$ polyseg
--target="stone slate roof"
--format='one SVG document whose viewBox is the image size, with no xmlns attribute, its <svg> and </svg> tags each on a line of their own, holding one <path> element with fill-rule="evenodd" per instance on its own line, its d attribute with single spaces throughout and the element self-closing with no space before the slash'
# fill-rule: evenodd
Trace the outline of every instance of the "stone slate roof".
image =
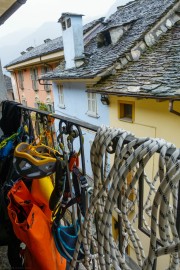
<svg viewBox="0 0 180 270">
<path fill-rule="evenodd" d="M 119 95 L 126 96 L 135 96 L 160 98 L 161 97 L 165 98 L 170 97 L 180 97 L 180 24 L 177 24 L 160 39 L 156 45 L 146 51 L 137 62 L 132 62 L 127 65 L 124 70 L 119 70 L 116 75 L 112 75 L 105 79 L 103 79 L 91 90 L 98 91 L 102 93 Z"/>
<path fill-rule="evenodd" d="M 142 37 L 146 32 L 152 28 L 152 27 L 178 0 L 136 0 L 131 2 L 124 6 L 119 7 L 117 11 L 113 14 L 111 16 L 105 26 L 108 28 L 113 27 L 119 25 L 125 25 L 130 22 L 130 28 L 121 38 L 115 45 L 111 44 L 97 49 L 96 38 L 92 39 L 85 47 L 85 53 L 88 53 L 89 57 L 87 57 L 84 65 L 78 68 L 74 68 L 66 70 L 65 69 L 63 64 L 57 67 L 54 71 L 43 76 L 44 79 L 71 79 L 86 78 L 90 78 L 94 77 L 104 71 L 111 66 L 121 57 L 131 49 Z"/>
<path fill-rule="evenodd" d="M 5 85 L 7 90 L 12 90 L 13 89 L 12 84 L 11 78 L 9 76 L 5 75 L 4 74 Z"/>
<path fill-rule="evenodd" d="M 62 36 L 40 45 L 32 49 L 9 63 L 5 66 L 5 68 L 9 67 L 9 66 L 27 61 L 37 57 L 49 54 L 63 50 L 63 43 Z M 85 34 L 98 24 L 100 21 L 101 23 L 104 18 L 100 18 L 98 19 L 93 21 L 83 26 L 83 34 Z"/>
</svg>

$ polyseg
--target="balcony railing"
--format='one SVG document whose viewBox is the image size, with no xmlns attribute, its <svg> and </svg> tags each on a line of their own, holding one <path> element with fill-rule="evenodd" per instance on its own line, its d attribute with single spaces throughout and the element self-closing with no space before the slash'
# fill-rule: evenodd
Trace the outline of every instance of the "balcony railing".
<svg viewBox="0 0 180 270">
<path fill-rule="evenodd" d="M 86 176 L 86 164 L 87 156 L 91 155 L 92 176 L 86 188 L 86 214 L 81 220 L 81 226 L 71 266 L 73 270 L 77 265 L 78 251 L 83 248 L 85 255 L 82 261 L 86 269 L 179 269 L 180 263 L 180 149 L 162 139 L 152 138 L 138 138 L 126 130 L 111 128 L 105 126 L 99 127 L 82 121 L 19 105 L 22 110 L 23 120 L 31 132 L 31 141 L 39 139 L 51 147 L 65 152 L 64 148 L 59 146 L 65 143 L 71 152 L 74 148 L 74 140 L 78 139 L 80 158 L 80 169 L 83 175 Z M 83 139 L 84 129 L 95 134 L 90 153 L 85 153 Z M 77 215 L 77 209 L 71 209 L 69 213 L 71 221 L 74 210 Z M 110 159 L 110 169 L 106 168 Z"/>
</svg>

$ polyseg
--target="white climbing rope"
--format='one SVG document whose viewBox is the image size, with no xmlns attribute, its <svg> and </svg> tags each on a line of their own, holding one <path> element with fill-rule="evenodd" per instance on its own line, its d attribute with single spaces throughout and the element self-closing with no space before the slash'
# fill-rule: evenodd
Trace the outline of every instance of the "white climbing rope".
<svg viewBox="0 0 180 270">
<path fill-rule="evenodd" d="M 135 260 L 140 269 L 147 270 L 151 270 L 157 257 L 167 254 L 171 254 L 171 259 L 169 265 L 169 269 L 179 269 L 180 241 L 176 226 L 178 199 L 178 188 L 180 180 L 180 150 L 176 148 L 173 144 L 169 143 L 162 139 L 154 138 L 135 138 L 133 134 L 122 129 L 118 129 L 102 126 L 97 132 L 91 148 L 91 162 L 93 174 L 94 185 L 91 200 L 82 224 L 71 265 L 70 270 L 75 269 L 78 254 L 81 246 L 83 245 L 85 255 L 84 262 L 85 269 L 92 269 L 92 265 L 89 260 L 94 260 L 96 265 L 96 269 L 106 270 L 117 269 L 132 269 L 127 260 L 126 248 L 130 243 L 135 252 Z M 145 255 L 144 246 L 145 243 L 142 242 L 135 225 L 137 224 L 139 205 L 139 188 L 140 178 L 149 189 L 149 191 L 143 203 L 142 221 L 144 226 L 150 234 L 149 252 Z M 115 239 L 113 235 L 112 220 L 113 210 L 117 213 L 121 220 L 121 230 L 123 237 L 120 251 L 119 244 Z M 157 170 L 150 180 L 145 171 L 152 158 L 156 161 L 154 168 Z M 110 147 L 114 148 L 114 154 L 110 157 L 112 166 L 109 171 L 106 169 L 108 158 L 108 151 Z M 127 178 L 130 172 L 132 176 L 130 183 L 127 183 Z M 135 197 L 131 202 L 129 198 L 133 190 Z M 146 219 L 146 215 L 151 219 L 151 224 Z M 120 195 L 121 203 L 119 206 L 118 199 Z M 161 246 L 158 245 L 157 239 L 161 242 Z M 156 158 L 159 154 L 159 159 Z"/>
</svg>

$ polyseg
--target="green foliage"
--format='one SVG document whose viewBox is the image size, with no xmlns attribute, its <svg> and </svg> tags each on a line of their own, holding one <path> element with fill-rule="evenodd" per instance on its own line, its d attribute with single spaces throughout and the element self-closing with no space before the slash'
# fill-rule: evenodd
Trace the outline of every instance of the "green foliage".
<svg viewBox="0 0 180 270">
<path fill-rule="evenodd" d="M 46 111 L 48 111 L 48 107 L 45 103 L 41 102 L 39 102 L 38 105 L 39 110 Z"/>
</svg>

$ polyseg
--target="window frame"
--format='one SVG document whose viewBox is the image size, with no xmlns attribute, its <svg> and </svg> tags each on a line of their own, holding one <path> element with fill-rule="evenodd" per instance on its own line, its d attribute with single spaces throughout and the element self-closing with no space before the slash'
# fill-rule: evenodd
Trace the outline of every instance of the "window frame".
<svg viewBox="0 0 180 270">
<path fill-rule="evenodd" d="M 129 122 L 129 123 L 133 123 L 135 119 L 135 102 L 131 101 L 127 101 L 121 100 L 119 101 L 118 102 L 118 117 L 120 121 Z M 125 106 L 127 105 L 131 105 L 131 116 L 129 117 L 130 116 L 125 113 Z"/>
<path fill-rule="evenodd" d="M 58 105 L 60 108 L 65 109 L 64 96 L 64 92 L 63 85 L 62 84 L 58 84 Z"/>
<path fill-rule="evenodd" d="M 22 96 L 22 98 L 21 102 L 23 106 L 27 106 L 27 101 L 24 96 L 23 98 Z"/>
<path fill-rule="evenodd" d="M 62 27 L 62 30 L 65 31 L 66 29 L 66 22 L 64 18 L 61 23 Z"/>
<path fill-rule="evenodd" d="M 44 89 L 46 92 L 50 92 L 51 90 L 51 86 L 52 85 L 48 84 L 48 80 L 44 80 Z M 45 66 L 46 67 L 42 67 L 41 70 L 41 74 L 43 75 L 50 71 L 50 68 Z"/>
<path fill-rule="evenodd" d="M 69 28 L 71 27 L 71 18 L 67 18 L 66 23 L 66 27 Z"/>
<path fill-rule="evenodd" d="M 18 76 L 19 88 L 23 90 L 24 90 L 24 77 L 23 70 L 19 70 L 18 72 Z"/>
<path fill-rule="evenodd" d="M 30 71 L 32 84 L 32 88 L 34 91 L 38 91 L 39 90 L 38 85 L 38 69 L 36 68 L 31 68 Z"/>
<path fill-rule="evenodd" d="M 92 92 L 87 92 L 87 104 L 88 108 L 87 115 L 94 117 L 98 117 L 98 113 L 97 102 L 97 94 Z"/>
</svg>

